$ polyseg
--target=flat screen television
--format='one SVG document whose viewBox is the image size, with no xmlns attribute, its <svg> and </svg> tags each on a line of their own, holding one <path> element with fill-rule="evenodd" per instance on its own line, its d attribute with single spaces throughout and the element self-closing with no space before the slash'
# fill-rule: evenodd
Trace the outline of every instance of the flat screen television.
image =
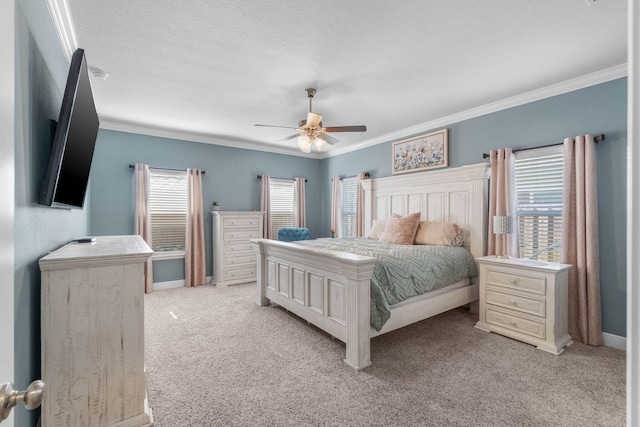
<svg viewBox="0 0 640 427">
<path fill-rule="evenodd" d="M 77 49 L 72 57 L 61 108 L 53 139 L 48 167 L 38 198 L 38 203 L 42 205 L 60 208 L 69 208 L 82 209 L 84 204 L 91 166 L 99 125 L 99 121 L 95 106 L 85 54 L 83 49 Z"/>
</svg>

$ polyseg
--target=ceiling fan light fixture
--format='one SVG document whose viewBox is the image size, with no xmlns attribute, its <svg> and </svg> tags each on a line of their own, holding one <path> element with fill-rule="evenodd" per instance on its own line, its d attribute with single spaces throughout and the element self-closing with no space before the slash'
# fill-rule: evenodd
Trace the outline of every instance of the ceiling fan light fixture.
<svg viewBox="0 0 640 427">
<path fill-rule="evenodd" d="M 305 153 L 310 153 L 311 149 L 311 141 L 308 135 L 302 135 L 297 139 L 298 145 L 301 151 Z"/>
<path fill-rule="evenodd" d="M 314 113 L 310 111 L 307 116 L 307 120 L 306 123 L 311 129 L 315 129 L 320 127 L 320 124 L 322 119 L 322 115 L 315 113 Z"/>
<path fill-rule="evenodd" d="M 325 146 L 327 142 L 323 139 L 318 136 L 315 136 L 312 141 L 315 147 L 318 152 L 322 151 L 322 150 Z"/>
<path fill-rule="evenodd" d="M 295 129 L 297 133 L 280 139 L 276 143 L 288 141 L 296 138 L 301 151 L 305 153 L 309 153 L 312 147 L 319 152 L 328 144 L 332 145 L 339 143 L 339 140 L 327 133 L 332 132 L 365 132 L 367 127 L 363 125 L 355 126 L 342 126 L 324 127 L 322 121 L 323 116 L 312 111 L 312 98 L 316 93 L 316 89 L 307 87 L 306 91 L 309 101 L 309 109 L 306 120 L 300 120 L 297 128 L 287 126 L 269 125 L 256 124 L 255 126 L 259 126 L 285 128 Z"/>
</svg>

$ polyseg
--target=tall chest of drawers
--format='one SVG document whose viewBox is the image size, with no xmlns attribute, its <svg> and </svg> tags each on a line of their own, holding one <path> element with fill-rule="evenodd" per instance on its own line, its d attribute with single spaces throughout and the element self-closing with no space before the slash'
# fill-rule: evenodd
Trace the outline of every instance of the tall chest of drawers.
<svg viewBox="0 0 640 427">
<path fill-rule="evenodd" d="M 534 345 L 539 349 L 558 355 L 564 351 L 564 347 L 571 344 L 572 340 L 568 333 L 568 272 L 571 266 L 566 264 L 554 263 L 521 259 L 499 259 L 494 256 L 476 258 L 480 272 L 480 309 L 479 320 L 474 327 L 482 330 L 504 335 Z"/>
<path fill-rule="evenodd" d="M 213 229 L 213 283 L 220 287 L 256 281 L 256 255 L 251 246 L 249 239 L 262 238 L 263 234 L 263 212 L 249 211 L 212 211 Z"/>
</svg>

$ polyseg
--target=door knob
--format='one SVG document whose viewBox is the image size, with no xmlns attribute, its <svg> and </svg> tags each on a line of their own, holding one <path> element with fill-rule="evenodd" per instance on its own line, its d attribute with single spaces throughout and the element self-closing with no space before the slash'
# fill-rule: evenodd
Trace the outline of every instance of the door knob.
<svg viewBox="0 0 640 427">
<path fill-rule="evenodd" d="M 23 404 L 27 409 L 32 410 L 37 408 L 42 404 L 43 393 L 45 385 L 43 381 L 39 380 L 34 380 L 25 391 L 16 391 L 12 383 L 6 383 L 0 387 L 0 423 L 8 417 L 12 409 L 12 408 L 19 404 Z"/>
</svg>

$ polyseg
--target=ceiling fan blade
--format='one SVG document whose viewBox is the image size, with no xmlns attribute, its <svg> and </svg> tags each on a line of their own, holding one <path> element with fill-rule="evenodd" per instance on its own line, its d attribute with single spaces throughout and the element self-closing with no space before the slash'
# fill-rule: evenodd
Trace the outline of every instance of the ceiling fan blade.
<svg viewBox="0 0 640 427">
<path fill-rule="evenodd" d="M 299 136 L 299 134 L 294 134 L 287 137 L 277 140 L 276 143 L 284 142 L 290 140 Z"/>
<path fill-rule="evenodd" d="M 310 112 L 309 112 L 307 116 L 306 125 L 308 125 L 311 129 L 318 128 L 322 119 L 322 115 L 316 113 Z"/>
<path fill-rule="evenodd" d="M 367 131 L 366 126 L 362 125 L 360 126 L 345 126 L 329 127 L 323 128 L 323 132 L 363 132 Z"/>
<path fill-rule="evenodd" d="M 329 144 L 331 145 L 336 144 L 340 142 L 339 140 L 325 133 L 320 132 L 319 135 L 323 139 Z"/>
<path fill-rule="evenodd" d="M 293 129 L 297 129 L 296 127 L 286 126 L 273 125 L 259 124 L 254 124 L 254 126 L 267 127 L 282 128 Z"/>
</svg>

